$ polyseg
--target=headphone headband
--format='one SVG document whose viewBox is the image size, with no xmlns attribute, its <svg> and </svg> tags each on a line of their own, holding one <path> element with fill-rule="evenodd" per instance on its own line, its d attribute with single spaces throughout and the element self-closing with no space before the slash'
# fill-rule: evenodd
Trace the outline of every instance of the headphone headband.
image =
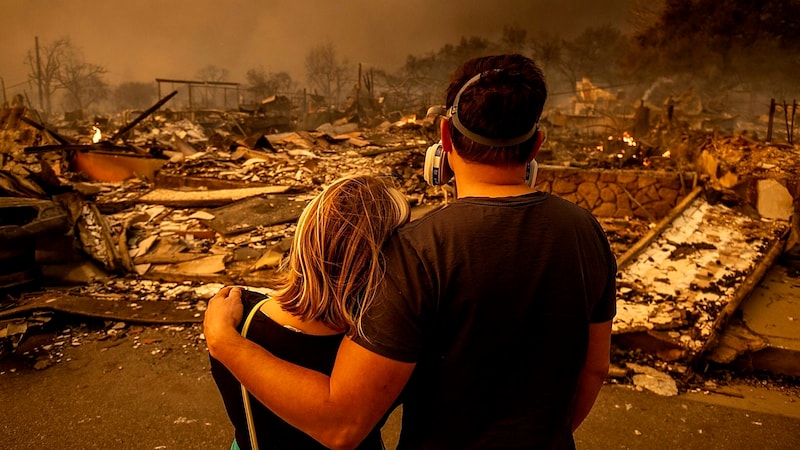
<svg viewBox="0 0 800 450">
<path fill-rule="evenodd" d="M 469 86 L 476 83 L 484 76 L 492 72 L 500 72 L 504 69 L 494 69 L 490 71 L 480 73 L 474 76 L 465 83 L 456 94 L 453 105 L 449 108 L 447 116 L 451 118 L 454 127 L 466 137 L 471 140 L 479 144 L 496 147 L 507 147 L 520 144 L 530 139 L 537 132 L 539 125 L 539 121 L 535 122 L 530 130 L 522 135 L 510 138 L 491 138 L 480 135 L 468 129 L 460 120 L 458 113 L 458 107 L 461 96 Z"/>
</svg>

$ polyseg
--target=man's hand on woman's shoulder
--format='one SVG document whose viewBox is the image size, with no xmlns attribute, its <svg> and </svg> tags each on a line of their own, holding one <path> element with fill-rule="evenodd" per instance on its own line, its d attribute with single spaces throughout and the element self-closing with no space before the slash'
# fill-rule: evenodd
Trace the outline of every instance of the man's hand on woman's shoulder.
<svg viewBox="0 0 800 450">
<path fill-rule="evenodd" d="M 210 300 L 205 314 L 203 323 L 204 333 L 207 345 L 212 356 L 217 357 L 216 352 L 220 346 L 231 333 L 240 336 L 236 328 L 242 319 L 243 309 L 241 298 L 242 289 L 238 287 L 224 287 Z"/>
</svg>

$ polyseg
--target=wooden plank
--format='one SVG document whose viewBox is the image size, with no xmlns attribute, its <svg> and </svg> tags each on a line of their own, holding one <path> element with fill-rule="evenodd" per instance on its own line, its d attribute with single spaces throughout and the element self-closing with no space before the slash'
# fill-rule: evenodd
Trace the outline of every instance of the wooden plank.
<svg viewBox="0 0 800 450">
<path fill-rule="evenodd" d="M 139 197 L 136 201 L 137 203 L 156 204 L 179 208 L 190 208 L 217 207 L 230 204 L 243 199 L 271 194 L 283 193 L 289 190 L 289 186 L 265 186 L 259 187 L 232 189 L 222 189 L 206 191 L 199 190 L 195 191 L 188 191 L 164 189 L 155 189 Z"/>
</svg>

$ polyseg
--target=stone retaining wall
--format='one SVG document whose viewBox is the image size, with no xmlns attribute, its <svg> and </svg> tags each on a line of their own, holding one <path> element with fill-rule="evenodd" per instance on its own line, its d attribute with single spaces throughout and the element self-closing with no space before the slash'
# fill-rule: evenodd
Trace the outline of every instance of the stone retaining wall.
<svg viewBox="0 0 800 450">
<path fill-rule="evenodd" d="M 644 171 L 597 169 L 586 169 L 540 165 L 536 185 L 537 190 L 548 192 L 573 202 L 591 211 L 595 216 L 620 218 L 629 217 L 638 217 L 655 222 L 666 216 L 679 201 L 692 190 L 695 178 L 693 174 L 658 171 Z"/>
</svg>

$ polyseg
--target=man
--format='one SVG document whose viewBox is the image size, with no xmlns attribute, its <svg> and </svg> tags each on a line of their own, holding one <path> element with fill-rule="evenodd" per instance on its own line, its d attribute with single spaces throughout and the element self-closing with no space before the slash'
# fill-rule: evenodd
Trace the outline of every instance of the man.
<svg viewBox="0 0 800 450">
<path fill-rule="evenodd" d="M 205 334 L 211 355 L 225 364 L 254 395 L 278 415 L 326 445 L 336 448 L 354 447 L 403 393 L 403 420 L 399 448 L 574 448 L 572 433 L 589 413 L 608 370 L 615 290 L 616 263 L 602 228 L 591 214 L 572 203 L 534 190 L 527 170 L 545 138 L 537 126 L 547 94 L 541 71 L 531 60 L 520 55 L 500 55 L 469 60 L 454 75 L 446 95 L 447 115 L 441 120 L 442 158 L 434 167 L 426 167 L 426 178 L 446 183 L 451 171 L 456 177 L 457 201 L 400 229 L 385 250 L 386 276 L 362 324 L 364 336 L 343 340 L 331 377 L 290 365 L 239 337 L 232 325 L 240 320 L 241 306 L 237 289 L 224 289 L 210 302 L 205 321 Z"/>
</svg>

